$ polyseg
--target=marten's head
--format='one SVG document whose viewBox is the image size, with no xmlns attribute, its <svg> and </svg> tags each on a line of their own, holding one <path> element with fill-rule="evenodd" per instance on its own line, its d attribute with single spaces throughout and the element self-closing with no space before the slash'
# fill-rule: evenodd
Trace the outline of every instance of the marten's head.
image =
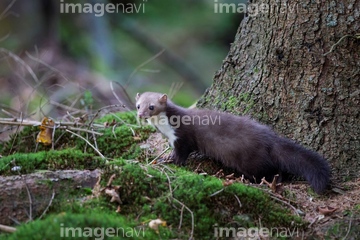
<svg viewBox="0 0 360 240">
<path fill-rule="evenodd" d="M 140 118 L 147 119 L 153 116 L 158 116 L 161 112 L 165 112 L 167 104 L 167 96 L 168 95 L 159 93 L 151 92 L 145 92 L 141 94 L 137 93 L 136 98 L 136 106 L 139 119 Z"/>
</svg>

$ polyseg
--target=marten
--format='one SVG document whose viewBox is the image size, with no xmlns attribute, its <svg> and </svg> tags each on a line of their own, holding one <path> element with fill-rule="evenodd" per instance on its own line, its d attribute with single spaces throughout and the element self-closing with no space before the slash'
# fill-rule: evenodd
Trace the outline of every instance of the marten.
<svg viewBox="0 0 360 240">
<path fill-rule="evenodd" d="M 178 106 L 168 99 L 166 94 L 151 92 L 145 92 L 136 96 L 136 105 L 138 117 L 146 120 L 168 138 L 170 145 L 174 148 L 171 157 L 174 163 L 178 165 L 184 165 L 190 153 L 197 151 L 220 162 L 225 166 L 235 170 L 250 180 L 255 179 L 259 180 L 265 177 L 269 182 L 277 174 L 284 176 L 292 175 L 305 178 L 317 194 L 323 193 L 329 184 L 330 168 L 326 160 L 317 153 L 303 147 L 289 139 L 279 136 L 270 128 L 246 116 L 238 116 L 228 113 L 202 109 L 189 109 Z"/>
</svg>

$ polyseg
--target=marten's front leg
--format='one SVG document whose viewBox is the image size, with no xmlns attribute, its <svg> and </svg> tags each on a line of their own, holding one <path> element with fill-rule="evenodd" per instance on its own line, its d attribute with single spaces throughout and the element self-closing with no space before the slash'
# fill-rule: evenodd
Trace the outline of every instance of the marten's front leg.
<svg viewBox="0 0 360 240">
<path fill-rule="evenodd" d="M 192 151 L 192 149 L 185 144 L 181 144 L 183 143 L 177 141 L 174 145 L 174 149 L 171 155 L 171 158 L 176 165 L 184 165 L 189 155 Z"/>
</svg>

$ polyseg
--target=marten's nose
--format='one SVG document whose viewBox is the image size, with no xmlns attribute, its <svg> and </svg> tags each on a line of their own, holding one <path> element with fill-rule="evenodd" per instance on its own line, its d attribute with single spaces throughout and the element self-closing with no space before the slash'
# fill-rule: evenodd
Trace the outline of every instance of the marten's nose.
<svg viewBox="0 0 360 240">
<path fill-rule="evenodd" d="M 138 116 L 139 118 L 143 118 L 144 114 L 143 112 L 138 112 Z"/>
</svg>

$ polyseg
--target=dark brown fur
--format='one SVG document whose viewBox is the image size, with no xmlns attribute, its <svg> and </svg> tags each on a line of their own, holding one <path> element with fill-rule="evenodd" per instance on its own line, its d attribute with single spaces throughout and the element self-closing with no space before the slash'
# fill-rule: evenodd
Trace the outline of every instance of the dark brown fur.
<svg viewBox="0 0 360 240">
<path fill-rule="evenodd" d="M 173 116 L 177 116 L 181 117 L 188 116 L 192 118 L 200 119 L 200 121 L 194 121 L 190 125 L 181 124 L 175 130 L 176 141 L 174 143 L 174 150 L 173 159 L 176 164 L 185 164 L 190 153 L 194 151 L 198 151 L 221 162 L 226 166 L 234 169 L 243 174 L 250 180 L 255 178 L 259 180 L 264 177 L 271 181 L 275 174 L 285 175 L 289 174 L 304 177 L 310 184 L 317 193 L 323 192 L 329 183 L 330 170 L 326 160 L 318 154 L 303 147 L 286 138 L 276 135 L 270 128 L 255 121 L 247 117 L 236 116 L 231 114 L 209 110 L 191 109 L 187 109 L 177 106 L 166 98 L 165 104 L 155 104 L 156 112 L 165 112 L 169 119 Z M 220 119 L 220 121 L 208 125 L 200 124 L 210 117 L 213 119 Z M 167 95 L 152 93 L 142 93 L 146 95 L 139 95 L 146 99 L 147 94 L 151 94 L 147 96 L 159 98 Z"/>
</svg>

